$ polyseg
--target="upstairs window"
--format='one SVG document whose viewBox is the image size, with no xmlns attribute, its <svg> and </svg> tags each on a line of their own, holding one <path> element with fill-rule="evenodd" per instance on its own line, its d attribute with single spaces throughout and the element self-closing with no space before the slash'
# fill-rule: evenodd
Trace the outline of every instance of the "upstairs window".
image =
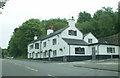
<svg viewBox="0 0 120 78">
<path fill-rule="evenodd" d="M 115 53 L 115 48 L 109 47 L 107 47 L 107 53 Z"/>
<path fill-rule="evenodd" d="M 35 43 L 35 49 L 39 49 L 39 43 Z"/>
<path fill-rule="evenodd" d="M 85 54 L 85 49 L 80 47 L 76 48 L 75 49 L 75 54 Z"/>
<path fill-rule="evenodd" d="M 71 30 L 69 30 L 68 33 L 70 35 L 77 36 L 77 31 Z"/>
<path fill-rule="evenodd" d="M 43 47 L 46 47 L 46 42 L 43 42 Z"/>
<path fill-rule="evenodd" d="M 55 39 L 53 39 L 53 45 L 56 45 L 57 44 L 57 40 Z"/>
<path fill-rule="evenodd" d="M 33 49 L 34 48 L 33 45 L 30 45 L 30 49 Z"/>
<path fill-rule="evenodd" d="M 92 43 L 92 39 L 88 39 L 88 43 Z"/>
</svg>

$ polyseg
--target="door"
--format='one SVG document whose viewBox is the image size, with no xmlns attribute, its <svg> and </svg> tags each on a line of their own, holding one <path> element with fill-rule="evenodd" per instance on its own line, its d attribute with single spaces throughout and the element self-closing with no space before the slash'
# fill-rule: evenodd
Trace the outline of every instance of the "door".
<svg viewBox="0 0 120 78">
<path fill-rule="evenodd" d="M 96 54 L 95 47 L 92 47 L 92 59 L 95 60 L 96 58 Z"/>
</svg>

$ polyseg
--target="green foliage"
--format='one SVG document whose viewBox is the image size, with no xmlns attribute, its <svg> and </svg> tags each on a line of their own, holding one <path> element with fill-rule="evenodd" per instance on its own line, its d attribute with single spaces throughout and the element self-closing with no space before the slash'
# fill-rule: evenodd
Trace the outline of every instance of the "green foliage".
<svg viewBox="0 0 120 78">
<path fill-rule="evenodd" d="M 66 26 L 67 26 L 67 21 L 68 20 L 64 19 L 56 18 L 58 19 L 54 19 L 44 20 L 40 21 L 39 19 L 32 19 L 28 20 L 22 24 L 19 28 L 14 29 L 13 35 L 12 36 L 9 42 L 8 50 L 7 51 L 9 55 L 9 56 L 13 56 L 15 58 L 26 58 L 27 56 L 27 45 L 33 40 L 35 35 L 39 37 L 37 38 L 41 38 L 41 37 L 46 35 L 46 31 L 50 25 L 52 25 L 54 30 L 55 31 L 56 31 Z M 93 17 L 91 17 L 91 14 L 84 11 L 79 13 L 77 21 L 76 26 L 83 34 L 90 32 L 94 34 L 97 38 L 99 38 L 112 35 L 120 32 L 120 22 L 117 21 L 120 20 L 120 17 L 117 16 L 120 14 L 120 9 L 118 8 L 119 9 L 118 12 L 113 12 L 112 8 L 108 7 L 107 8 L 103 7 L 103 8 L 95 12 Z"/>
<path fill-rule="evenodd" d="M 4 9 L 2 8 L 5 6 L 6 2 L 0 2 L 0 8 Z"/>
<path fill-rule="evenodd" d="M 92 20 L 91 19 L 91 14 L 84 11 L 85 12 L 80 12 L 78 16 L 77 23 L 81 23 L 84 22 Z"/>
<path fill-rule="evenodd" d="M 28 20 L 22 24 L 19 28 L 14 29 L 14 31 L 10 41 L 9 42 L 8 51 L 11 57 L 12 56 L 15 58 L 26 58 L 27 56 L 27 46 L 30 42 L 34 40 L 34 37 L 35 35 L 39 37 L 37 38 L 41 38 L 41 37 L 46 35 L 46 29 L 51 25 L 55 26 L 54 27 L 54 29 L 55 31 L 60 29 L 61 28 L 66 26 L 67 24 L 67 23 L 66 19 L 62 19 L 58 18 L 59 19 L 53 19 L 40 21 L 39 19 L 32 19 Z"/>
<path fill-rule="evenodd" d="M 7 49 L 2 49 L 2 57 L 4 58 L 8 56 L 8 54 Z"/>
<path fill-rule="evenodd" d="M 77 22 L 76 26 L 78 26 L 76 27 L 84 33 L 92 32 L 97 38 L 99 38 L 112 35 L 120 32 L 120 30 L 119 32 L 120 26 L 118 26 L 118 12 L 113 12 L 112 8 L 108 7 L 107 8 L 103 7 L 103 8 L 95 12 L 93 18 L 88 18 L 88 20 L 84 21 L 82 21 L 83 18 L 85 20 L 88 15 L 80 12 L 78 17 L 78 20 L 80 20 L 79 16 L 80 17 L 83 17 L 80 22 L 78 21 Z M 90 19 L 92 20 L 89 20 Z"/>
</svg>

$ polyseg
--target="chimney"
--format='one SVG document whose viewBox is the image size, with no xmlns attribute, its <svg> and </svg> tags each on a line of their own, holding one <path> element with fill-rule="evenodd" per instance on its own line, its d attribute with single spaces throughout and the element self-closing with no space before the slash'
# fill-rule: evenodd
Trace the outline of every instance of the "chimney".
<svg viewBox="0 0 120 78">
<path fill-rule="evenodd" d="M 72 15 L 72 19 L 68 19 L 68 25 L 71 27 L 75 27 L 75 21 Z"/>
<path fill-rule="evenodd" d="M 49 26 L 49 28 L 47 30 L 47 35 L 48 35 L 54 32 L 53 30 L 53 26 Z"/>
<path fill-rule="evenodd" d="M 34 40 L 38 39 L 37 38 L 37 36 L 34 36 Z"/>
</svg>

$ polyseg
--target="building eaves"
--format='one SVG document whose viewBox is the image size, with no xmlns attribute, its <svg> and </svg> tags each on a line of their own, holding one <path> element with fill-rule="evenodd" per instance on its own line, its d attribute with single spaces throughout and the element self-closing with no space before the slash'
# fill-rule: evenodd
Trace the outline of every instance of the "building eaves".
<svg viewBox="0 0 120 78">
<path fill-rule="evenodd" d="M 51 37 L 56 35 L 60 33 L 69 27 L 70 26 L 67 26 L 63 28 L 54 32 L 55 33 L 52 33 L 41 38 L 41 40 L 44 40 Z"/>
<path fill-rule="evenodd" d="M 32 41 L 31 42 L 30 44 L 35 42 L 41 40 L 41 41 L 51 37 L 56 35 L 60 33 L 69 27 L 70 26 L 67 26 L 63 28 L 54 32 L 50 34 L 40 38 Z"/>
<path fill-rule="evenodd" d="M 36 41 L 40 41 L 41 39 L 40 38 L 35 40 L 34 40 L 30 42 L 30 44 L 36 42 Z"/>
<path fill-rule="evenodd" d="M 84 41 L 85 40 L 74 39 L 62 38 L 68 45 L 82 45 L 87 46 L 89 44 Z"/>
<path fill-rule="evenodd" d="M 115 44 L 105 43 L 92 43 L 94 44 L 89 44 L 89 46 L 96 45 L 109 45 L 120 46 L 119 44 Z"/>
</svg>

